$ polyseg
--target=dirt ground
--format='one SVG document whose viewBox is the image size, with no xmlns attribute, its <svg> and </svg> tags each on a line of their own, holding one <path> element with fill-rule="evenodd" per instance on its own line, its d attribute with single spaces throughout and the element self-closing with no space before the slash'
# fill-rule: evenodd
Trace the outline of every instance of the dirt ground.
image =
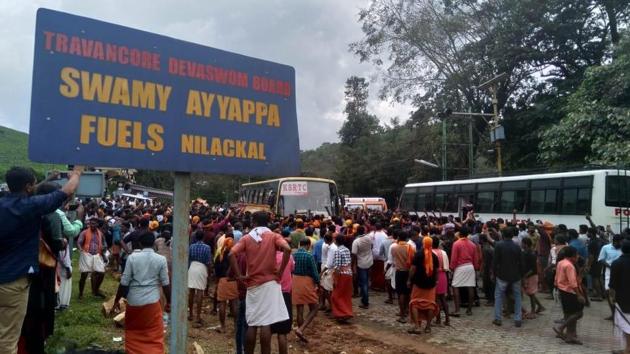
<svg viewBox="0 0 630 354">
<path fill-rule="evenodd" d="M 356 317 L 347 324 L 339 324 L 327 315 L 320 311 L 311 326 L 306 330 L 305 335 L 310 343 L 302 343 L 293 332 L 288 335 L 289 347 L 289 353 L 314 354 L 370 354 L 383 353 L 400 354 L 445 352 L 419 339 L 400 333 L 396 333 L 394 329 Z M 223 334 L 215 332 L 218 325 L 218 316 L 210 313 L 209 307 L 204 310 L 203 317 L 206 323 L 205 327 L 198 329 L 189 327 L 190 344 L 192 353 L 192 343 L 196 342 L 203 348 L 205 353 L 235 353 L 234 330 L 234 324 L 232 318 L 227 319 L 227 333 Z M 277 343 L 274 335 L 272 342 L 272 352 L 277 352 Z"/>
</svg>

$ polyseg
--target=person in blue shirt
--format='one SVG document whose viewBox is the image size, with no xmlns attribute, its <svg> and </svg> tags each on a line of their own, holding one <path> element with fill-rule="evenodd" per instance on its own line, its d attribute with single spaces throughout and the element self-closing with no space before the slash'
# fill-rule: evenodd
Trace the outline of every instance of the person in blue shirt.
<svg viewBox="0 0 630 354">
<path fill-rule="evenodd" d="M 579 235 L 577 231 L 574 229 L 569 229 L 568 232 L 569 238 L 570 240 L 568 245 L 574 247 L 577 251 L 578 255 L 585 261 L 588 260 L 588 251 L 584 243 L 579 239 Z"/>
<path fill-rule="evenodd" d="M 42 216 L 53 212 L 61 206 L 76 190 L 78 186 L 82 168 L 78 167 L 68 173 L 68 181 L 63 188 L 47 194 L 34 196 L 37 185 L 33 170 L 21 167 L 12 167 L 4 177 L 11 193 L 0 199 L 0 314 L 0 353 L 16 353 L 20 333 L 27 307 L 30 282 L 28 276 L 37 273 L 39 269 L 39 239 L 41 220 Z"/>
<path fill-rule="evenodd" d="M 313 246 L 312 251 L 312 255 L 317 265 L 317 270 L 321 269 L 322 259 L 322 247 L 324 243 L 324 237 L 322 236 Z"/>
<path fill-rule="evenodd" d="M 603 266 L 605 270 L 604 273 L 604 279 L 605 297 L 607 298 L 612 314 L 614 314 L 614 302 L 613 302 L 609 292 L 609 285 L 610 281 L 611 267 L 612 263 L 620 257 L 622 253 L 621 250 L 621 242 L 623 238 L 621 234 L 616 234 L 613 236 L 613 240 L 611 244 L 608 244 L 602 247 L 599 255 L 598 260 Z M 606 318 L 608 320 L 612 320 L 613 316 L 612 315 Z"/>
</svg>

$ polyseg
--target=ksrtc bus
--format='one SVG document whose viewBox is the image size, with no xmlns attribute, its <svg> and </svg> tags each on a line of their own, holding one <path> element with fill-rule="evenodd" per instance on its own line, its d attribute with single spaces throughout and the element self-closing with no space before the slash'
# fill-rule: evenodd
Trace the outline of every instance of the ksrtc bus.
<svg viewBox="0 0 630 354">
<path fill-rule="evenodd" d="M 594 223 L 598 225 L 612 225 L 614 230 L 630 226 L 630 171 L 623 170 L 604 169 L 585 171 L 526 175 L 408 184 L 403 189 L 399 203 L 400 209 L 415 213 L 440 210 L 443 215 L 461 215 L 463 208 L 474 209 L 474 214 L 485 220 L 496 218 L 512 219 L 512 212 L 516 211 L 518 220 L 529 219 L 533 221 L 540 220 L 575 228 L 581 224 L 588 224 L 584 215 L 590 214 Z"/>
<path fill-rule="evenodd" d="M 378 197 L 346 197 L 344 206 L 347 210 L 351 211 L 357 209 L 361 209 L 367 211 L 378 211 L 383 212 L 387 211 L 387 204 L 384 198 Z"/>
<path fill-rule="evenodd" d="M 271 211 L 278 215 L 285 216 L 292 214 L 335 216 L 339 215 L 342 207 L 336 185 L 333 180 L 307 177 L 287 177 L 243 184 L 240 189 L 239 202 L 245 206 L 245 210 L 253 211 L 262 210 Z"/>
</svg>

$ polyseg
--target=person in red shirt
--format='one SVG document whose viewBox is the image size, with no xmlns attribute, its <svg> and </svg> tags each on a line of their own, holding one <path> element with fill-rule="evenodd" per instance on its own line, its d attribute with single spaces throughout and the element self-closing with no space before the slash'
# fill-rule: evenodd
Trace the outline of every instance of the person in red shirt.
<svg viewBox="0 0 630 354">
<path fill-rule="evenodd" d="M 271 231 L 267 226 L 269 222 L 269 214 L 265 212 L 255 212 L 252 217 L 255 227 L 250 233 L 242 237 L 240 241 L 234 245 L 230 253 L 230 261 L 231 267 L 236 273 L 237 279 L 244 281 L 247 287 L 246 300 L 246 321 L 249 326 L 247 330 L 245 350 L 248 354 L 254 353 L 257 335 L 259 327 L 261 332 L 260 341 L 262 354 L 269 354 L 271 350 L 271 324 L 288 320 L 289 316 L 283 297 L 280 282 L 281 277 L 289 261 L 291 249 L 287 242 L 278 234 Z M 241 252 L 246 255 L 247 273 L 243 275 L 237 263 L 237 257 Z M 276 266 L 276 250 L 284 251 L 280 267 Z"/>
<path fill-rule="evenodd" d="M 454 271 L 452 285 L 454 289 L 453 294 L 455 311 L 450 316 L 459 317 L 460 299 L 459 288 L 463 287 L 467 288 L 468 294 L 468 308 L 466 312 L 467 315 L 472 315 L 472 307 L 474 299 L 474 289 L 476 285 L 476 275 L 475 271 L 478 267 L 479 263 L 479 256 L 476 245 L 468 239 L 469 231 L 468 226 L 462 226 L 458 234 L 458 240 L 453 244 L 451 256 L 451 267 Z"/>
</svg>

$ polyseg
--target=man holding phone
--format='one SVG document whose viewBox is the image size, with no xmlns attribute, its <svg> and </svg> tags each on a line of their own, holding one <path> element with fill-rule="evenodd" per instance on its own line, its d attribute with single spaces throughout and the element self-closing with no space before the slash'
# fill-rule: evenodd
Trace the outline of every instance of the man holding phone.
<svg viewBox="0 0 630 354">
<path fill-rule="evenodd" d="M 0 262 L 0 325 L 0 353 L 16 353 L 18 340 L 26 311 L 30 284 L 29 276 L 38 272 L 39 238 L 41 217 L 58 209 L 78 188 L 82 167 L 76 167 L 69 175 L 68 183 L 62 188 L 47 194 L 34 196 L 36 185 L 36 178 L 32 169 L 20 167 L 13 167 L 6 174 L 5 178 L 11 194 L 0 199 Z"/>
</svg>

